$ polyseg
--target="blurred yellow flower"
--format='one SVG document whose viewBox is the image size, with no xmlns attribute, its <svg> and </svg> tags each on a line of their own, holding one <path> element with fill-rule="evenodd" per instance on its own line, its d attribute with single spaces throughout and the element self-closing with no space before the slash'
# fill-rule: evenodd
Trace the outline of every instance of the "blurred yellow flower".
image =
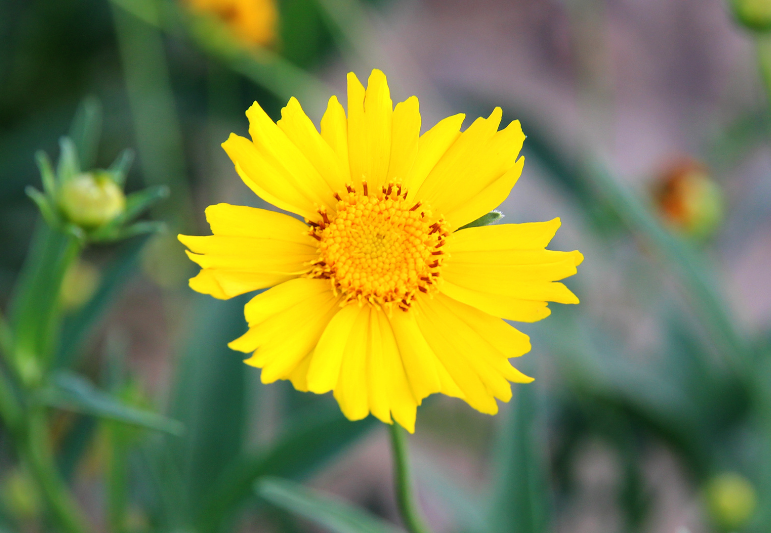
<svg viewBox="0 0 771 533">
<path fill-rule="evenodd" d="M 205 211 L 214 236 L 178 236 L 189 249 L 188 256 L 203 268 L 189 283 L 194 290 L 224 299 L 255 290 L 275 287 L 254 297 L 244 308 L 250 330 L 229 346 L 252 355 L 246 362 L 261 369 L 264 384 L 288 378 L 299 391 L 333 392 L 344 414 L 353 421 L 371 414 L 386 423 L 396 422 L 414 432 L 416 408 L 428 394 L 439 393 L 461 398 L 483 413 L 494 414 L 498 409 L 496 398 L 507 402 L 512 396 L 510 382 L 532 382 L 507 361 L 530 351 L 529 338 L 501 319 L 534 322 L 549 315 L 548 302 L 579 303 L 574 293 L 556 281 L 575 274 L 582 254 L 545 250 L 561 221 L 462 228 L 502 203 L 519 177 L 525 160 L 517 157 L 525 137 L 517 120 L 498 132 L 502 111 L 497 107 L 487 119 L 479 118 L 461 134 L 462 113 L 445 119 L 422 135 L 417 97 L 412 97 L 393 108 L 385 75 L 374 69 L 366 90 L 354 74 L 348 74 L 348 114 L 333 95 L 318 131 L 293 97 L 282 111 L 282 118 L 275 124 L 256 102 L 247 112 L 252 140 L 232 134 L 223 145 L 243 181 L 260 197 L 278 207 L 304 217 L 306 223 L 287 215 L 255 208 L 218 204 Z"/>
<path fill-rule="evenodd" d="M 728 530 L 736 530 L 742 528 L 751 518 L 757 507 L 757 494 L 752 484 L 746 477 L 734 472 L 723 472 L 711 479 L 708 483 L 706 493 L 708 509 L 713 519 L 724 528 Z"/>
<path fill-rule="evenodd" d="M 247 44 L 256 45 L 267 45 L 275 41 L 278 16 L 275 0 L 186 0 L 195 11 L 213 15 L 228 25 L 238 39 Z"/>
</svg>

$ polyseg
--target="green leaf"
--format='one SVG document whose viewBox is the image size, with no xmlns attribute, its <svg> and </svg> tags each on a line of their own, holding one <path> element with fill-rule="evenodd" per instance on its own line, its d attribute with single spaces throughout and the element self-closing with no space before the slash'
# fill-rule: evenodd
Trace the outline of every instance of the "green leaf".
<svg viewBox="0 0 771 533">
<path fill-rule="evenodd" d="M 88 96 L 81 101 L 71 127 L 69 136 L 72 140 L 77 150 L 78 160 L 82 169 L 91 169 L 95 164 L 96 157 L 102 126 L 102 107 L 100 102 L 95 96 Z"/>
<path fill-rule="evenodd" d="M 369 432 L 377 423 L 372 416 L 362 421 L 352 422 L 344 418 L 336 404 L 330 404 L 319 408 L 312 408 L 309 412 L 295 420 L 291 428 L 279 437 L 269 449 L 250 457 L 243 457 L 221 477 L 199 519 L 199 530 L 205 532 L 216 531 L 239 504 L 252 495 L 253 484 L 263 476 L 277 476 L 295 479 L 304 478 L 341 453 L 354 442 Z"/>
<path fill-rule="evenodd" d="M 26 195 L 33 200 L 37 206 L 44 220 L 50 227 L 55 229 L 59 227 L 61 224 L 56 208 L 51 203 L 48 196 L 47 196 L 31 186 L 26 186 L 25 191 Z"/>
<path fill-rule="evenodd" d="M 113 241 L 127 238 L 136 235 L 150 233 L 155 233 L 162 230 L 165 226 L 162 222 L 140 222 L 127 228 L 124 226 L 139 216 L 146 210 L 159 201 L 169 196 L 169 189 L 165 186 L 152 186 L 128 196 L 126 200 L 126 208 L 121 214 L 107 224 L 90 233 L 89 238 L 95 242 Z"/>
<path fill-rule="evenodd" d="M 119 186 L 123 187 L 127 176 L 135 157 L 135 153 L 133 149 L 128 148 L 123 150 L 109 168 L 109 173 L 113 179 Z"/>
<path fill-rule="evenodd" d="M 53 201 L 55 201 L 56 195 L 56 176 L 50 159 L 44 151 L 40 150 L 35 153 L 36 162 L 40 172 L 43 185 L 44 193 Z"/>
<path fill-rule="evenodd" d="M 43 369 L 48 366 L 54 345 L 54 340 L 60 316 L 58 302 L 62 281 L 67 270 L 76 259 L 82 247 L 82 240 L 69 233 L 63 233 L 41 224 L 36 232 L 30 252 L 26 260 L 11 306 L 11 324 L 13 329 L 17 369 L 24 374 L 22 379 L 35 381 Z"/>
<path fill-rule="evenodd" d="M 438 465 L 427 463 L 423 460 L 415 463 L 417 475 L 422 484 L 426 485 L 430 492 L 439 498 L 453 517 L 456 530 L 468 532 L 490 532 L 489 520 L 484 511 L 483 499 L 469 491 L 467 487 L 461 485 L 460 480 L 453 479 L 446 471 L 442 471 Z"/>
<path fill-rule="evenodd" d="M 501 219 L 504 215 L 500 212 L 496 211 L 492 211 L 473 221 L 465 225 L 458 229 L 458 231 L 468 228 L 484 226 L 489 225 Z"/>
<path fill-rule="evenodd" d="M 248 421 L 247 403 L 250 399 L 247 388 L 247 371 L 253 371 L 243 363 L 243 355 L 228 348 L 227 343 L 243 334 L 247 326 L 243 315 L 247 296 L 226 301 L 218 300 L 206 295 L 191 294 L 192 313 L 188 320 L 187 332 L 174 388 L 171 415 L 185 423 L 188 430 L 187 438 L 174 444 L 173 452 L 179 459 L 178 466 L 183 476 L 186 493 L 184 499 L 187 507 L 180 512 L 190 520 L 209 502 L 213 485 L 241 455 Z"/>
<path fill-rule="evenodd" d="M 57 169 L 57 176 L 61 183 L 78 175 L 81 171 L 81 167 L 78 159 L 77 148 L 72 140 L 68 137 L 62 137 L 60 140 L 60 154 Z"/>
<path fill-rule="evenodd" d="M 115 257 L 108 265 L 104 271 L 100 285 L 92 298 L 76 313 L 65 318 L 61 332 L 59 345 L 55 360 L 55 367 L 60 368 L 72 367 L 76 362 L 75 357 L 83 347 L 84 342 L 89 334 L 106 313 L 114 302 L 120 290 L 132 277 L 139 263 L 141 252 L 148 241 L 149 236 L 143 236 L 126 242 L 117 251 Z"/>
<path fill-rule="evenodd" d="M 108 394 L 97 389 L 85 379 L 75 374 L 67 372 L 61 372 L 53 378 L 51 385 L 40 392 L 39 401 L 49 406 L 95 416 L 179 436 L 184 433 L 184 426 L 179 422 L 156 413 L 140 409 L 123 404 Z"/>
<path fill-rule="evenodd" d="M 532 384 L 515 386 L 515 402 L 508 414 L 498 436 L 496 452 L 492 463 L 495 467 L 497 476 L 490 519 L 492 533 L 541 533 L 547 529 L 550 505 L 547 481 L 545 449 L 537 410 L 536 389 Z"/>
<path fill-rule="evenodd" d="M 655 246 L 674 268 L 684 287 L 688 289 L 694 310 L 704 322 L 714 341 L 727 356 L 727 361 L 734 371 L 747 371 L 746 367 L 751 356 L 750 348 L 741 334 L 737 331 L 733 317 L 729 315 L 728 307 L 719 291 L 717 282 L 706 258 L 689 245 L 666 229 L 637 196 L 633 194 L 610 175 L 605 169 L 596 164 L 588 174 L 601 195 L 606 198 L 630 229 L 640 234 Z"/>
<path fill-rule="evenodd" d="M 396 533 L 402 531 L 389 523 L 337 498 L 331 497 L 289 481 L 273 477 L 265 477 L 255 485 L 259 495 L 274 505 L 283 509 L 301 516 L 335 533 Z"/>
</svg>

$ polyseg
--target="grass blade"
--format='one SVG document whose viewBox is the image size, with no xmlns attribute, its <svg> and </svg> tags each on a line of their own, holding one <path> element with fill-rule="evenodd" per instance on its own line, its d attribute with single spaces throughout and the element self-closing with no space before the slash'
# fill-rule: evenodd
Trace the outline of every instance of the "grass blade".
<svg viewBox="0 0 771 533">
<path fill-rule="evenodd" d="M 257 483 L 256 488 L 260 496 L 276 506 L 305 518 L 320 525 L 334 533 L 396 533 L 400 530 L 388 523 L 374 516 L 339 499 L 324 495 L 316 491 L 305 488 L 298 484 L 274 477 L 266 477 Z"/>
<path fill-rule="evenodd" d="M 181 423 L 158 414 L 126 405 L 109 395 L 95 388 L 90 382 L 78 375 L 63 372 L 52 379 L 52 386 L 42 391 L 39 399 L 47 405 L 80 413 L 87 414 L 149 429 L 160 431 L 174 435 L 180 435 L 184 433 L 184 427 Z"/>
</svg>

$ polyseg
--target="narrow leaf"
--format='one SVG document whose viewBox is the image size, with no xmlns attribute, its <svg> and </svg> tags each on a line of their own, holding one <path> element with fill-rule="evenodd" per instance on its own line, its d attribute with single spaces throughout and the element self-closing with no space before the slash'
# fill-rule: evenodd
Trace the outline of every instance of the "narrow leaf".
<svg viewBox="0 0 771 533">
<path fill-rule="evenodd" d="M 244 457 L 223 475 L 212 492 L 212 496 L 200 516 L 200 531 L 217 531 L 231 511 L 252 494 L 253 484 L 263 476 L 277 476 L 295 479 L 301 479 L 309 475 L 336 456 L 344 452 L 347 447 L 370 431 L 375 425 L 375 420 L 372 416 L 362 421 L 352 422 L 343 417 L 336 405 L 327 405 L 320 409 L 313 408 L 303 416 L 296 420 L 292 427 L 285 433 L 266 451 L 252 457 Z"/>
<path fill-rule="evenodd" d="M 48 197 L 30 185 L 25 188 L 26 195 L 34 201 L 47 224 L 52 228 L 57 228 L 60 224 L 59 218 L 56 211 L 55 207 L 51 205 Z"/>
<path fill-rule="evenodd" d="M 402 531 L 389 523 L 337 498 L 331 497 L 292 482 L 273 477 L 265 477 L 256 486 L 259 495 L 278 507 L 301 516 L 335 533 L 396 533 Z"/>
<path fill-rule="evenodd" d="M 521 385 L 516 387 L 516 400 L 499 434 L 496 453 L 493 463 L 498 471 L 490 519 L 492 533 L 541 533 L 546 530 L 548 518 L 549 501 L 543 442 L 538 423 L 535 385 Z"/>
<path fill-rule="evenodd" d="M 88 96 L 81 101 L 70 129 L 70 136 L 77 150 L 78 159 L 82 168 L 89 169 L 95 165 L 96 156 L 102 127 L 102 106 L 99 100 L 93 96 Z"/>
<path fill-rule="evenodd" d="M 78 175 L 81 171 L 81 167 L 78 158 L 77 149 L 73 141 L 68 137 L 62 137 L 60 140 L 60 151 L 59 162 L 57 168 L 57 176 L 61 182 L 66 181 Z"/>
<path fill-rule="evenodd" d="M 473 227 L 477 227 L 489 225 L 501 219 L 504 215 L 500 212 L 496 211 L 492 211 L 473 221 L 461 227 L 458 231 L 464 229 Z"/>
<path fill-rule="evenodd" d="M 103 273 L 102 280 L 96 292 L 89 302 L 75 314 L 67 317 L 63 323 L 55 365 L 59 368 L 71 367 L 75 362 L 75 354 L 81 350 L 88 335 L 104 316 L 114 302 L 117 294 L 126 283 L 131 280 L 133 274 L 138 266 L 141 252 L 148 241 L 148 237 L 144 236 L 129 241 L 122 245 L 118 250 L 115 257 L 109 264 Z"/>
<path fill-rule="evenodd" d="M 63 372 L 52 379 L 52 386 L 42 391 L 40 400 L 47 405 L 58 408 L 95 416 L 167 433 L 174 435 L 182 435 L 185 427 L 179 422 L 155 413 L 123 404 L 113 397 L 97 389 L 90 382 L 79 376 L 71 373 Z"/>
<path fill-rule="evenodd" d="M 123 187 L 127 176 L 135 157 L 135 152 L 131 149 L 124 149 L 108 169 L 110 174 L 113 179 L 119 186 Z"/>
<path fill-rule="evenodd" d="M 36 162 L 40 172 L 44 190 L 44 194 L 53 200 L 56 196 L 56 176 L 52 164 L 48 155 L 44 151 L 40 150 L 35 153 Z"/>
</svg>

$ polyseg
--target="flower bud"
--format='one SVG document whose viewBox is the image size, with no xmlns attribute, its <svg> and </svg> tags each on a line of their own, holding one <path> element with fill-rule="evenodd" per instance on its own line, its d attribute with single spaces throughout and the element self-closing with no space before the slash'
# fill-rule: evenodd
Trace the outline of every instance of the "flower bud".
<svg viewBox="0 0 771 533">
<path fill-rule="evenodd" d="M 654 193 L 656 203 L 662 217 L 673 227 L 688 236 L 698 239 L 706 238 L 716 230 L 723 218 L 723 197 L 719 186 L 710 178 L 706 168 L 692 159 L 681 159 L 672 164 L 661 174 Z"/>
<path fill-rule="evenodd" d="M 67 219 L 77 225 L 87 229 L 99 227 L 111 221 L 124 212 L 126 204 L 125 196 L 122 190 L 104 170 L 80 174 L 62 183 L 58 198 L 59 206 Z"/>
<path fill-rule="evenodd" d="M 100 274 L 99 269 L 87 261 L 79 260 L 70 266 L 66 273 L 62 282 L 60 297 L 60 301 L 63 308 L 67 311 L 75 310 L 81 307 L 90 300 L 97 288 L 100 278 Z"/>
<path fill-rule="evenodd" d="M 756 508 L 757 500 L 755 489 L 748 479 L 736 472 L 725 472 L 716 476 L 709 481 L 706 492 L 707 506 L 710 515 L 717 524 L 727 530 L 736 530 L 744 526 L 752 516 Z"/>
<path fill-rule="evenodd" d="M 744 26 L 750 29 L 763 32 L 771 30 L 771 0 L 730 0 L 730 6 L 737 21 Z"/>
</svg>

